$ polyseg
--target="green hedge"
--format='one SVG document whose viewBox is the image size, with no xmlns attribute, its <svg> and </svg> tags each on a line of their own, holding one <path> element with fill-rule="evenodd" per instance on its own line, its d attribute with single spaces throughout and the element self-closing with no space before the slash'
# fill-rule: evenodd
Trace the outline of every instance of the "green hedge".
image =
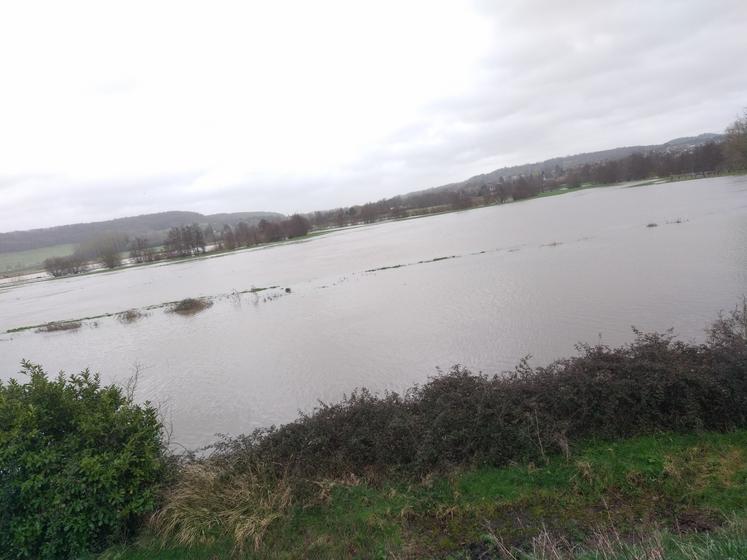
<svg viewBox="0 0 747 560">
<path fill-rule="evenodd" d="M 155 508 L 158 486 L 166 471 L 161 422 L 153 406 L 134 404 L 130 395 L 118 386 L 102 387 L 98 376 L 85 371 L 77 375 L 48 378 L 40 366 L 23 362 L 23 373 L 29 377 L 24 384 L 14 380 L 0 386 L 0 559 L 73 558 L 90 551 L 96 551 L 124 538 L 135 529 L 141 517 Z"/>
</svg>

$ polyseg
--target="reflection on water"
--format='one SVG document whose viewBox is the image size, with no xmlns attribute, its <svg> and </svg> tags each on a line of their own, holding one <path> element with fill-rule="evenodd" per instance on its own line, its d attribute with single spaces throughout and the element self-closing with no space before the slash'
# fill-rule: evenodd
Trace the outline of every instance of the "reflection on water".
<svg viewBox="0 0 747 560">
<path fill-rule="evenodd" d="M 26 285 L 0 291 L 0 329 L 112 313 L 190 297 L 215 296 L 213 307 L 187 318 L 155 309 L 132 323 L 109 317 L 87 322 L 76 332 L 0 334 L 0 371 L 5 379 L 16 372 L 22 357 L 42 364 L 50 371 L 99 370 L 105 381 L 123 381 L 139 369 L 138 397 L 160 403 L 179 443 L 192 447 L 211 441 L 215 433 L 235 433 L 291 419 L 321 400 L 333 400 L 363 384 L 375 390 L 401 390 L 457 363 L 490 373 L 509 369 L 528 353 L 536 364 L 570 354 L 578 341 L 618 343 L 631 339 L 630 325 L 643 329 L 673 329 L 685 339 L 698 339 L 719 310 L 732 308 L 747 290 L 747 178 L 721 178 L 634 188 L 602 188 L 466 212 L 353 229 L 279 247 L 241 252 L 226 256 Z M 259 293 L 239 293 L 254 287 L 279 286 Z"/>
</svg>

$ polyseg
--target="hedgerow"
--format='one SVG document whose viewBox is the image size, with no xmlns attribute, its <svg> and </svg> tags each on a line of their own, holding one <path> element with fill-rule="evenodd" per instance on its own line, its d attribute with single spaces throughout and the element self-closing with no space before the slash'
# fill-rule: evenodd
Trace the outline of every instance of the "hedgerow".
<svg viewBox="0 0 747 560">
<path fill-rule="evenodd" d="M 747 314 L 744 308 L 722 317 L 711 326 L 704 344 L 679 342 L 670 334 L 636 332 L 633 342 L 615 349 L 602 345 L 579 345 L 579 355 L 540 367 L 531 367 L 525 360 L 509 374 L 487 376 L 458 366 L 403 394 L 375 395 L 363 388 L 335 404 L 324 405 L 288 424 L 225 440 L 213 446 L 212 460 L 241 470 L 242 465 L 266 464 L 306 477 L 333 476 L 387 471 L 416 476 L 457 465 L 480 463 L 498 466 L 514 461 L 535 461 L 550 453 L 569 453 L 574 444 L 591 438 L 614 439 L 661 431 L 725 430 L 747 426 Z"/>
</svg>

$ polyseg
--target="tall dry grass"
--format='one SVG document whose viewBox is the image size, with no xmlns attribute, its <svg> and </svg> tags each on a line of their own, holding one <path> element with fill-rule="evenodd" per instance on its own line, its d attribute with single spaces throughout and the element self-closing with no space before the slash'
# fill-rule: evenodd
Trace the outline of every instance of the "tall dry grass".
<svg viewBox="0 0 747 560">
<path fill-rule="evenodd" d="M 177 482 L 166 493 L 163 507 L 151 518 L 151 525 L 158 534 L 181 545 L 193 545 L 211 542 L 216 538 L 230 537 L 240 553 L 248 543 L 258 549 L 270 526 L 285 517 L 293 504 L 293 493 L 289 479 L 258 467 L 245 468 L 240 472 L 227 472 L 223 466 L 206 461 L 188 463 L 183 468 Z"/>
</svg>

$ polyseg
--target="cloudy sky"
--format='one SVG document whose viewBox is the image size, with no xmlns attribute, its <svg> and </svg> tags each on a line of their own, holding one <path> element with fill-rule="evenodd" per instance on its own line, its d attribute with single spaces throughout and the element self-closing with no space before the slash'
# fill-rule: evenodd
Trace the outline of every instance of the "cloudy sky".
<svg viewBox="0 0 747 560">
<path fill-rule="evenodd" d="M 458 180 L 499 167 L 623 145 L 657 143 L 680 136 L 722 130 L 747 104 L 747 2 L 740 0 L 441 1 L 437 0 L 161 1 L 2 0 L 0 12 L 0 232 L 176 209 L 204 212 L 270 210 L 289 213 L 353 204 Z"/>
</svg>

